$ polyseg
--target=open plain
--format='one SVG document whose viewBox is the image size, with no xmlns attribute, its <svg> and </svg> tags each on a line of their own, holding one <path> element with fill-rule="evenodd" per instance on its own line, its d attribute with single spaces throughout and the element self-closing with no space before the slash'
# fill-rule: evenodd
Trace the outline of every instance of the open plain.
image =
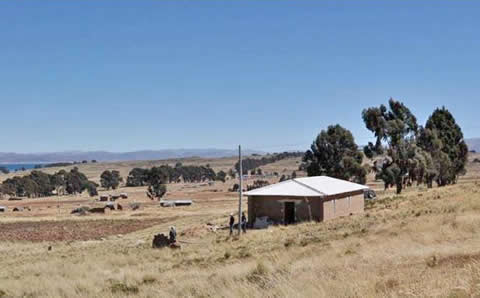
<svg viewBox="0 0 480 298">
<path fill-rule="evenodd" d="M 16 201 L 0 200 L 0 205 L 8 206 L 8 211 L 0 215 L 0 297 L 118 297 L 136 295 L 143 297 L 276 297 L 280 296 L 297 297 L 313 296 L 322 297 L 468 297 L 480 295 L 480 163 L 473 163 L 471 155 L 467 174 L 455 185 L 441 188 L 409 187 L 399 197 L 391 190 L 383 191 L 382 184 L 369 177 L 369 185 L 377 191 L 378 199 L 367 203 L 365 213 L 324 222 L 272 227 L 266 230 L 252 230 L 240 237 L 230 237 L 225 229 L 229 214 L 238 209 L 238 194 L 227 190 L 237 181 L 206 183 L 169 183 L 166 199 L 193 199 L 193 206 L 163 208 L 145 195 L 146 187 L 123 188 L 113 191 L 99 191 L 103 194 L 128 193 L 128 199 L 119 199 L 120 204 L 140 203 L 141 208 L 80 216 L 70 214 L 71 209 L 101 204 L 86 195 L 54 197 Z M 99 181 L 100 174 L 104 169 L 119 170 L 124 178 L 132 167 L 149 167 L 166 163 L 175 164 L 178 160 L 169 161 L 85 164 L 78 167 L 92 180 Z M 155 234 L 167 231 L 172 224 L 177 227 L 182 250 L 151 249 L 151 241 Z M 291 158 L 261 167 L 263 171 L 289 175 L 298 168 L 301 159 Z M 180 160 L 183 164 L 210 165 L 215 171 L 231 169 L 236 160 L 232 158 Z M 15 207 L 28 207 L 31 211 L 11 212 Z M 271 182 L 277 182 L 279 177 L 266 177 Z M 245 180 L 248 185 L 259 177 Z"/>
</svg>

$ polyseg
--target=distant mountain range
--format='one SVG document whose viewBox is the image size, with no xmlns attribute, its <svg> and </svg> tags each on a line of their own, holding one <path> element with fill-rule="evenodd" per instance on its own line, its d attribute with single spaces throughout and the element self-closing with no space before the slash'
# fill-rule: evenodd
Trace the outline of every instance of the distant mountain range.
<svg viewBox="0 0 480 298">
<path fill-rule="evenodd" d="M 41 153 L 0 153 L 0 163 L 42 163 L 65 162 L 70 162 L 87 160 L 88 161 L 95 160 L 100 162 L 113 161 L 149 160 L 196 157 L 207 158 L 212 158 L 229 157 L 238 155 L 238 150 L 220 149 L 216 149 L 176 149 L 154 150 L 149 150 L 119 153 L 103 151 L 77 151 L 63 152 Z M 259 154 L 263 154 L 264 152 L 252 150 L 242 150 L 244 155 L 250 155 L 255 153 Z"/>
<path fill-rule="evenodd" d="M 147 150 L 128 152 L 89 151 L 74 151 L 62 152 L 40 153 L 4 153 L 0 152 L 0 164 L 13 163 L 43 163 L 66 162 L 80 162 L 84 160 L 90 161 L 95 160 L 100 162 L 115 161 L 155 160 L 181 158 L 197 157 L 206 158 L 215 158 L 237 156 L 239 152 L 236 150 L 211 148 L 209 149 L 175 149 L 153 150 Z M 474 150 L 480 153 L 480 138 L 471 138 L 465 140 L 470 150 Z M 265 154 L 265 152 L 254 150 L 243 150 L 243 155 L 260 154 Z"/>
<path fill-rule="evenodd" d="M 467 139 L 465 140 L 467 144 L 470 151 L 473 150 L 480 153 L 480 138 L 470 138 L 472 139 Z"/>
</svg>

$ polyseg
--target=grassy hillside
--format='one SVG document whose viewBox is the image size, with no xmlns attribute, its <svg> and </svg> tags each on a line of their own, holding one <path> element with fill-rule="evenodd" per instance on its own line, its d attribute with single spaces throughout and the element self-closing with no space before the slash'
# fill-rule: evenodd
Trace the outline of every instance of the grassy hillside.
<svg viewBox="0 0 480 298">
<path fill-rule="evenodd" d="M 410 296 L 467 297 L 480 295 L 480 185 L 478 178 L 480 165 L 469 164 L 469 174 L 456 185 L 443 188 L 427 189 L 423 187 L 408 188 L 401 196 L 395 196 L 392 191 L 379 191 L 379 200 L 367 204 L 365 214 L 337 219 L 322 223 L 305 223 L 293 226 L 279 226 L 264 230 L 252 230 L 240 238 L 229 238 L 227 230 L 211 230 L 211 226 L 225 226 L 229 214 L 237 209 L 236 195 L 225 191 L 229 182 L 212 186 L 188 185 L 172 185 L 171 196 L 193 196 L 196 204 L 191 207 L 161 208 L 155 203 L 146 204 L 140 211 L 113 212 L 109 214 L 75 217 L 52 206 L 33 216 L 3 214 L 0 218 L 0 297 L 119 297 L 135 295 L 142 297 L 252 297 L 401 297 Z M 151 242 L 154 235 L 160 232 L 167 232 L 170 225 L 176 225 L 182 245 L 182 250 L 152 249 Z M 271 170 L 291 172 L 297 166 L 296 159 L 268 166 Z M 139 200 L 143 190 L 134 188 Z M 56 198 L 42 200 L 57 204 Z"/>
<path fill-rule="evenodd" d="M 172 221 L 126 235 L 116 235 L 95 241 L 58 242 L 50 243 L 4 242 L 0 245 L 1 258 L 0 289 L 5 295 L 20 296 L 110 297 L 137 294 L 144 297 L 208 297 L 229 296 L 246 297 L 285 296 L 294 297 L 317 296 L 327 297 L 352 296 L 444 296 L 467 297 L 480 294 L 478 286 L 480 279 L 480 182 L 474 182 L 433 190 L 413 189 L 400 196 L 387 195 L 368 206 L 365 215 L 343 218 L 320 224 L 311 223 L 253 231 L 240 238 L 229 238 L 226 231 L 221 230 L 214 233 L 207 228 L 206 223 L 221 224 L 227 220 L 227 209 L 203 210 L 189 216 L 183 215 L 174 220 L 180 233 L 180 239 L 185 242 L 182 250 L 154 250 L 149 247 L 154 233 L 167 230 Z M 170 217 L 186 210 L 179 208 L 170 212 Z M 49 245 L 53 246 L 51 251 L 46 250 Z"/>
</svg>

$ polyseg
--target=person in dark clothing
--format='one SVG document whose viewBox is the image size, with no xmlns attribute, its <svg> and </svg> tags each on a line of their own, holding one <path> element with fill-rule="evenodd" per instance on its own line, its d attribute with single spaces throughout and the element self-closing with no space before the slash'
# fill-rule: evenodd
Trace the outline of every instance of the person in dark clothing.
<svg viewBox="0 0 480 298">
<path fill-rule="evenodd" d="M 173 225 L 170 229 L 169 236 L 170 243 L 175 243 L 176 241 L 176 230 L 174 226 Z"/>
<path fill-rule="evenodd" d="M 234 234 L 233 233 L 233 229 L 235 220 L 233 215 L 231 212 L 230 216 L 229 225 L 230 231 L 230 235 Z"/>
<path fill-rule="evenodd" d="M 242 212 L 241 221 L 241 226 L 244 233 L 246 233 L 247 225 L 247 219 L 244 212 Z"/>
</svg>

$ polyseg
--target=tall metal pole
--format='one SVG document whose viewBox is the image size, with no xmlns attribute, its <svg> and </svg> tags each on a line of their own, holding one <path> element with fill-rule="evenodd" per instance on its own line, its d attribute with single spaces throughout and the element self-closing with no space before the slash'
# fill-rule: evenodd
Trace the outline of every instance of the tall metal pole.
<svg viewBox="0 0 480 298">
<path fill-rule="evenodd" d="M 241 226 L 242 220 L 241 222 L 242 212 L 242 205 L 243 185 L 243 179 L 242 162 L 241 145 L 239 145 L 239 206 L 238 219 L 239 217 L 238 224 L 238 230 L 239 236 L 241 233 Z"/>
</svg>

